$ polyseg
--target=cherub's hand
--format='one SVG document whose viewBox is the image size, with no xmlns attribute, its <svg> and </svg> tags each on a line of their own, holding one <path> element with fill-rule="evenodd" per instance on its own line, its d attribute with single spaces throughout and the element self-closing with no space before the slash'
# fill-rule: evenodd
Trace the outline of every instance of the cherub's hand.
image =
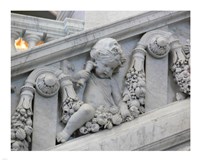
<svg viewBox="0 0 200 160">
<path fill-rule="evenodd" d="M 84 70 L 80 70 L 77 74 L 76 72 L 75 78 L 76 76 L 76 79 L 88 79 L 90 74 L 89 73 L 88 71 Z"/>
<path fill-rule="evenodd" d="M 123 119 L 126 119 L 127 117 L 131 117 L 131 113 L 130 113 L 126 104 L 125 103 L 121 103 L 120 108 L 120 112 Z"/>
</svg>

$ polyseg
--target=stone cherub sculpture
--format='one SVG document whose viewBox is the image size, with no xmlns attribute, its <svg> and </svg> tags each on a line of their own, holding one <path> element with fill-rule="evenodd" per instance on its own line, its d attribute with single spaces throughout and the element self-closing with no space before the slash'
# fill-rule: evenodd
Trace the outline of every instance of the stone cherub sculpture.
<svg viewBox="0 0 200 160">
<path fill-rule="evenodd" d="M 65 128 L 61 132 L 57 134 L 57 141 L 61 143 L 67 141 L 74 132 L 75 132 L 78 128 L 83 135 L 89 132 L 97 132 L 101 128 L 106 128 L 110 129 L 114 125 L 118 125 L 127 118 L 130 117 L 130 113 L 125 102 L 122 101 L 122 97 L 117 83 L 113 76 L 116 72 L 122 65 L 125 61 L 122 50 L 120 46 L 116 40 L 111 38 L 104 38 L 106 39 L 99 40 L 93 47 L 90 53 L 91 61 L 88 61 L 86 69 L 78 72 L 79 77 L 83 77 L 87 80 L 87 84 L 84 92 L 83 99 L 84 103 L 82 103 L 79 109 L 71 115 L 67 121 Z M 84 82 L 84 78 L 83 81 L 78 81 L 83 84 Z"/>
</svg>

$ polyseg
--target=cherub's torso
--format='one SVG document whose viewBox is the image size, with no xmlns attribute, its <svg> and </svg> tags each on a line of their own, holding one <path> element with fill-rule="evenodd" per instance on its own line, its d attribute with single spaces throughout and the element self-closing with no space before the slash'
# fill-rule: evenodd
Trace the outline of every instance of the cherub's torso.
<svg viewBox="0 0 200 160">
<path fill-rule="evenodd" d="M 104 79 L 96 77 L 94 74 L 91 74 L 91 76 L 89 80 L 88 81 L 87 85 L 85 89 L 84 98 L 84 102 L 91 104 L 96 108 L 98 108 L 100 106 L 104 106 L 108 108 L 109 108 L 113 106 L 117 106 L 116 105 L 114 101 L 112 93 L 112 85 L 113 79 L 107 78 L 109 79 Z"/>
</svg>

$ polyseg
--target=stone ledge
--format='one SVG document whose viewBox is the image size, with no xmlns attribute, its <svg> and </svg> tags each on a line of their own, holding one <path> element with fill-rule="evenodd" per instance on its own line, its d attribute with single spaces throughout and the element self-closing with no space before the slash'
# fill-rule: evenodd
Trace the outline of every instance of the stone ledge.
<svg viewBox="0 0 200 160">
<path fill-rule="evenodd" d="M 154 151 L 163 150 L 167 150 L 173 146 L 175 146 L 185 142 L 189 140 L 190 140 L 190 129 L 188 129 L 186 130 L 181 132 L 168 137 L 152 143 L 150 144 L 137 149 L 135 150 L 140 151 Z"/>
<path fill-rule="evenodd" d="M 98 133 L 84 136 L 69 141 L 65 143 L 49 149 L 49 150 L 53 151 L 76 150 L 100 150 L 104 151 L 119 150 L 163 150 L 174 146 L 190 139 L 190 99 L 177 102 L 161 107 L 158 109 L 149 112 L 130 122 L 125 123 L 110 130 L 102 131 Z"/>
<path fill-rule="evenodd" d="M 30 71 L 38 67 L 40 67 L 54 63 L 68 58 L 82 54 L 89 51 L 96 41 L 102 38 L 106 37 L 110 37 L 114 38 L 119 41 L 150 31 L 170 24 L 184 20 L 190 17 L 190 12 L 184 11 L 152 11 L 154 12 L 149 12 L 123 20 L 104 26 L 99 27 L 66 37 L 55 40 L 41 46 L 35 47 L 26 51 L 20 53 L 11 57 L 11 76 L 13 77 Z"/>
<path fill-rule="evenodd" d="M 75 33 L 74 32 L 80 31 L 84 29 L 84 22 L 80 20 L 72 19 L 66 19 L 64 22 L 60 21 L 53 20 L 42 18 L 35 17 L 31 16 L 27 16 L 13 13 L 11 15 L 11 29 L 16 31 L 20 32 L 24 29 L 28 30 L 27 31 L 26 33 L 30 33 L 42 36 L 42 35 L 45 31 L 47 33 L 49 37 L 54 37 L 56 38 L 63 37 L 70 34 L 71 32 Z"/>
</svg>

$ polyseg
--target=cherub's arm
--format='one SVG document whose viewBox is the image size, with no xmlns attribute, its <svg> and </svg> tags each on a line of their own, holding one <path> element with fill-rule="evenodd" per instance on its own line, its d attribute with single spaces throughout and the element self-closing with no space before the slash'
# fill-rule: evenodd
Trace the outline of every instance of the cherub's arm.
<svg viewBox="0 0 200 160">
<path fill-rule="evenodd" d="M 90 73 L 85 70 L 80 70 L 79 72 L 75 73 L 72 77 L 72 81 L 77 81 L 83 78 L 84 79 L 88 79 L 88 78 L 90 75 Z"/>
<path fill-rule="evenodd" d="M 87 61 L 87 63 L 85 69 L 80 71 L 77 73 L 73 75 L 73 80 L 77 82 L 78 86 L 83 86 L 84 84 L 88 79 L 92 70 L 96 65 L 93 61 Z"/>
</svg>

